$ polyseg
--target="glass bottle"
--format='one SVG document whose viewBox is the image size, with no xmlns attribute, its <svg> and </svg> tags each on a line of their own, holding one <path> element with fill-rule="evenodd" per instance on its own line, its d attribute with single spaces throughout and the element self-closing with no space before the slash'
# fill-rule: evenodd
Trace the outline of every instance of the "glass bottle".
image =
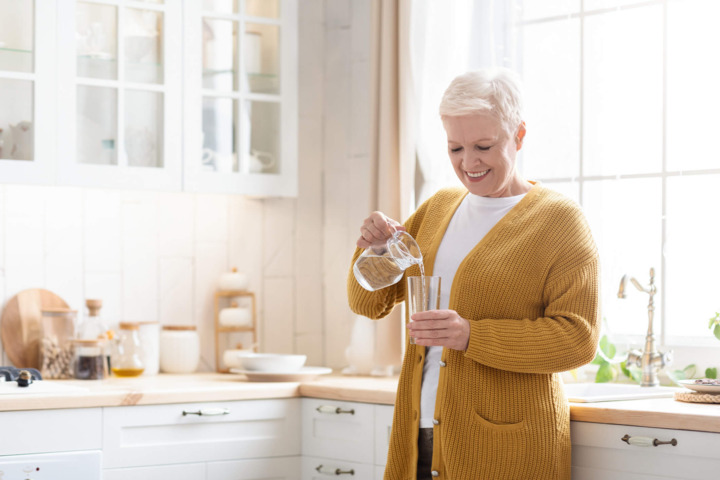
<svg viewBox="0 0 720 480">
<path fill-rule="evenodd" d="M 49 308 L 42 310 L 42 337 L 39 352 L 39 363 L 41 367 L 41 375 L 46 379 L 65 379 L 73 377 L 72 369 L 73 351 L 72 339 L 74 335 L 76 311 L 68 308 Z"/>
<path fill-rule="evenodd" d="M 86 340 L 95 340 L 97 339 L 110 340 L 113 334 L 107 323 L 100 315 L 100 310 L 102 307 L 102 300 L 98 299 L 86 299 L 86 306 L 88 310 L 88 314 L 84 317 L 80 319 L 76 333 L 76 338 Z M 103 353 L 107 364 L 106 368 L 108 372 L 110 368 L 110 359 L 109 342 L 103 342 Z"/>
<path fill-rule="evenodd" d="M 139 331 L 140 327 L 139 323 L 127 322 L 120 322 L 119 326 L 118 337 L 114 342 L 111 357 L 112 373 L 117 376 L 122 377 L 134 377 L 142 374 L 144 370 L 142 351 L 139 335 Z"/>
</svg>

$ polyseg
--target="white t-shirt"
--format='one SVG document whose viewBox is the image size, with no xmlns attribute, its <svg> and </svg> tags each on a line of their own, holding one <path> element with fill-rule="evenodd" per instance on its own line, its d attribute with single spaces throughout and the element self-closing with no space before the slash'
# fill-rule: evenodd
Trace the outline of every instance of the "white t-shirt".
<svg viewBox="0 0 720 480">
<path fill-rule="evenodd" d="M 509 197 L 492 198 L 468 194 L 463 200 L 451 220 L 439 248 L 434 264 L 433 276 L 441 276 L 441 286 L 440 309 L 448 309 L 451 288 L 455 274 L 460 264 L 473 248 L 495 225 L 503 217 L 523 198 L 525 194 Z M 421 396 L 420 428 L 432 428 L 439 375 L 439 364 L 442 354 L 442 347 L 427 347 L 423 372 Z"/>
</svg>

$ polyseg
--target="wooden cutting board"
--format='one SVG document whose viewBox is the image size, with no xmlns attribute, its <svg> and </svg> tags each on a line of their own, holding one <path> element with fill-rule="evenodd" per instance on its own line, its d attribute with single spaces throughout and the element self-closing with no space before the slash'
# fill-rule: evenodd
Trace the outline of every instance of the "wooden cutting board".
<svg viewBox="0 0 720 480">
<path fill-rule="evenodd" d="M 27 367 L 34 368 L 40 368 L 39 359 L 39 345 L 43 334 L 41 320 L 42 310 L 48 308 L 68 308 L 67 303 L 53 292 L 42 289 L 29 289 L 20 292 L 9 300 L 6 304 L 0 322 L 0 334 L 5 352 L 14 366 L 21 368 Z"/>
</svg>

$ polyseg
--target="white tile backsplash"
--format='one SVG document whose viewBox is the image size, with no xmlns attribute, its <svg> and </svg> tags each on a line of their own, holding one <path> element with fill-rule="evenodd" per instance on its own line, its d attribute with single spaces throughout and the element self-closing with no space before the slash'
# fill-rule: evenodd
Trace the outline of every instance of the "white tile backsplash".
<svg viewBox="0 0 720 480">
<path fill-rule="evenodd" d="M 171 193 L 158 196 L 158 248 L 163 256 L 171 257 L 176 256 L 188 258 L 192 258 L 194 253 L 195 215 L 195 196 L 181 193 Z"/>
<path fill-rule="evenodd" d="M 120 272 L 122 267 L 122 242 L 121 233 L 123 229 L 121 198 L 122 192 L 114 190 L 85 190 L 84 195 L 84 264 L 86 271 Z"/>
<path fill-rule="evenodd" d="M 291 277 L 265 278 L 263 292 L 263 323 L 260 338 L 260 343 L 263 351 L 282 353 L 293 353 L 295 349 L 295 334 L 294 327 L 295 305 L 295 279 Z"/>
<path fill-rule="evenodd" d="M 84 295 L 85 299 L 102 299 L 103 305 L 100 314 L 108 323 L 112 327 L 116 325 L 120 321 L 125 320 L 123 313 L 123 278 L 121 272 L 86 272 L 84 276 Z M 85 311 L 83 302 L 83 311 Z"/>
<path fill-rule="evenodd" d="M 190 257 L 160 257 L 159 264 L 159 282 L 160 288 L 159 297 L 160 307 L 159 322 L 164 325 L 171 324 L 194 325 L 193 306 L 194 276 L 194 259 Z"/>
</svg>

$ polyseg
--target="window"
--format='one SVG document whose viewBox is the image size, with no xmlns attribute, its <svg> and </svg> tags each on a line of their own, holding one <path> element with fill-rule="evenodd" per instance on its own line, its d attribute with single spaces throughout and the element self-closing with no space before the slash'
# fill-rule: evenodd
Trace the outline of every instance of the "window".
<svg viewBox="0 0 720 480">
<path fill-rule="evenodd" d="M 527 136 L 518 163 L 525 178 L 538 180 L 578 201 L 585 210 L 601 254 L 601 295 L 605 330 L 618 342 L 630 342 L 641 348 L 647 326 L 647 295 L 628 285 L 626 300 L 616 297 L 620 280 L 625 273 L 647 286 L 650 266 L 655 268 L 655 334 L 659 344 L 719 346 L 707 329 L 708 320 L 720 307 L 720 221 L 720 196 L 716 193 L 720 175 L 720 153 L 714 144 L 719 126 L 716 113 L 720 108 L 720 66 L 714 60 L 720 37 L 716 24 L 720 14 L 720 2 L 713 0 L 560 0 L 541 2 L 527 0 L 506 11 L 504 45 L 477 43 L 476 48 L 505 52 L 490 59 L 477 54 L 454 73 L 494 64 L 518 69 L 525 82 Z M 468 6 L 467 19 L 500 2 L 478 0 Z M 442 181 L 456 183 L 451 173 Z M 444 133 L 440 127 L 438 134 L 444 144 Z M 444 151 L 435 152 L 436 160 Z"/>
</svg>

